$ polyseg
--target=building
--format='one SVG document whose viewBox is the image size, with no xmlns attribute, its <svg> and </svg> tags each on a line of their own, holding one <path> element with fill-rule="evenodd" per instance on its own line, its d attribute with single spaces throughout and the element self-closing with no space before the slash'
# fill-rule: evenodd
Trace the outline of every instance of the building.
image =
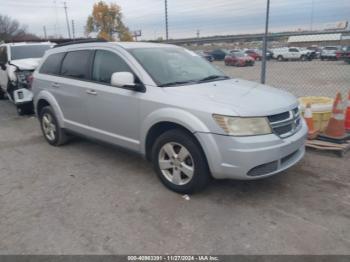
<svg viewBox="0 0 350 262">
<path fill-rule="evenodd" d="M 304 35 L 290 36 L 287 42 L 289 47 L 290 46 L 306 47 L 309 46 L 345 46 L 349 45 L 350 47 L 350 34 L 336 33 L 331 33 L 329 34 L 322 34 L 308 35 Z"/>
</svg>

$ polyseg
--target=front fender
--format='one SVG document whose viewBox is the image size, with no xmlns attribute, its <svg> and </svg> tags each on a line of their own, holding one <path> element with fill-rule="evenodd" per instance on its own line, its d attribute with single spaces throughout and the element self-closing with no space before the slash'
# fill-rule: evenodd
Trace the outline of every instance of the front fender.
<svg viewBox="0 0 350 262">
<path fill-rule="evenodd" d="M 181 109 L 175 108 L 163 108 L 155 111 L 145 117 L 141 127 L 140 133 L 140 137 L 141 153 L 144 154 L 146 153 L 146 147 L 145 149 L 146 140 L 149 130 L 155 125 L 162 122 L 171 122 L 182 126 L 188 130 L 193 133 L 198 132 L 202 132 L 206 133 L 209 132 L 208 127 L 197 117 L 191 113 L 187 111 Z"/>
<path fill-rule="evenodd" d="M 59 106 L 56 100 L 53 95 L 45 90 L 41 90 L 34 98 L 34 106 L 37 117 L 39 113 L 37 109 L 38 108 L 38 104 L 40 100 L 44 100 L 49 103 L 52 108 L 53 109 L 58 122 L 61 127 L 64 128 L 64 117 L 62 111 Z"/>
</svg>

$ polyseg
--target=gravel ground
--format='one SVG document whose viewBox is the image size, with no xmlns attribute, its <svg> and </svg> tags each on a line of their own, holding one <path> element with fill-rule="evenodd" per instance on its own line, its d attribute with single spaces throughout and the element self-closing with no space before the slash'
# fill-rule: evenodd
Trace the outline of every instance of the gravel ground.
<svg viewBox="0 0 350 262">
<path fill-rule="evenodd" d="M 324 96 L 335 97 L 335 92 L 340 91 L 345 96 L 350 89 L 350 64 L 347 64 L 343 61 L 326 61 L 316 60 L 304 62 L 295 61 L 279 62 L 275 60 L 267 61 L 267 84 L 276 87 L 281 88 L 290 92 L 299 97 L 302 96 Z M 225 71 L 228 75 L 249 80 L 256 81 L 260 81 L 261 66 L 261 62 L 257 62 L 253 67 L 231 67 L 225 66 L 223 61 L 216 61 L 213 63 Z"/>
<path fill-rule="evenodd" d="M 82 139 L 75 139 L 69 144 L 60 148 L 48 146 L 40 132 L 37 120 L 33 117 L 16 117 L 15 107 L 8 101 L 0 101 L 0 254 L 198 254 L 350 254 L 350 154 L 340 158 L 330 153 L 308 152 L 299 164 L 276 176 L 256 181 L 215 181 L 202 193 L 190 196 L 190 201 L 168 190 L 158 181 L 149 164 L 138 156 L 113 147 Z"/>
</svg>

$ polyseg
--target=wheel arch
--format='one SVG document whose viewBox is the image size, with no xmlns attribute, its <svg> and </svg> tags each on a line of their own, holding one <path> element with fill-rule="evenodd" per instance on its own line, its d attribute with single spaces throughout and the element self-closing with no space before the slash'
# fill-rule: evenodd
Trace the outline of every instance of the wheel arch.
<svg viewBox="0 0 350 262">
<path fill-rule="evenodd" d="M 64 121 L 63 114 L 56 100 L 53 95 L 48 92 L 44 91 L 40 93 L 35 97 L 34 103 L 35 111 L 38 118 L 40 113 L 40 112 L 43 107 L 47 106 L 51 106 L 59 123 L 61 127 L 64 127 Z"/>
<path fill-rule="evenodd" d="M 209 130 L 205 124 L 200 120 L 189 112 L 178 109 L 162 109 L 153 113 L 144 121 L 143 126 L 141 130 L 142 134 L 141 139 L 141 153 L 148 159 L 150 159 L 150 153 L 153 145 L 157 137 L 163 133 L 169 130 L 174 129 L 180 129 L 192 136 L 203 152 L 204 154 L 204 151 L 200 143 L 194 134 L 196 132 L 209 132 Z"/>
</svg>

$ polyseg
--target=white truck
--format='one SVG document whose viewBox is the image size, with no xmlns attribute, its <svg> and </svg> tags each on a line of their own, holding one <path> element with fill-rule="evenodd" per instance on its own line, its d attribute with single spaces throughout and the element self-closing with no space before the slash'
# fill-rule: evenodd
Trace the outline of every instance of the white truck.
<svg viewBox="0 0 350 262">
<path fill-rule="evenodd" d="M 16 105 L 18 114 L 21 115 L 33 112 L 33 107 L 32 103 L 33 97 L 31 89 L 32 74 L 39 63 L 46 50 L 50 49 L 55 44 L 48 42 L 31 43 L 25 42 L 20 43 L 8 43 L 0 45 L 0 99 L 7 97 Z"/>
<path fill-rule="evenodd" d="M 295 60 L 308 61 L 312 60 L 312 52 L 309 50 L 296 47 L 285 47 L 283 48 L 276 48 L 272 50 L 273 52 L 273 58 L 278 60 L 279 61 Z"/>
</svg>

